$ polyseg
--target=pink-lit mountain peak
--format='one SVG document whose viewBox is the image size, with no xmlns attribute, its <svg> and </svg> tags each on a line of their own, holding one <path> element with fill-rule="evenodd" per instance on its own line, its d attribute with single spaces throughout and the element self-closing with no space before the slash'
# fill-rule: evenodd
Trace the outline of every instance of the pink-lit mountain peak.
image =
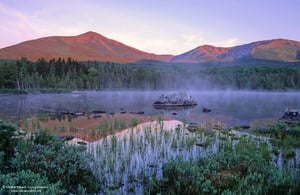
<svg viewBox="0 0 300 195">
<path fill-rule="evenodd" d="M 115 40 L 107 38 L 102 35 L 95 32 L 90 31 L 76 36 L 53 36 L 27 41 L 8 47 L 0 49 L 0 59 L 19 59 L 22 57 L 26 57 L 30 60 L 34 61 L 42 57 L 48 60 L 54 58 L 66 58 L 70 57 L 80 61 L 92 60 L 117 62 L 122 63 L 130 63 L 145 59 L 152 60 L 157 60 L 165 62 L 171 61 L 172 62 L 189 63 L 233 61 L 242 58 L 250 58 L 283 61 L 296 61 L 300 60 L 300 42 L 284 39 L 277 39 L 253 42 L 251 43 L 228 48 L 220 47 L 216 47 L 209 45 L 203 45 L 179 55 L 175 56 L 169 55 L 158 55 L 145 52 L 124 44 Z"/>
<path fill-rule="evenodd" d="M 109 39 L 95 32 L 90 31 L 76 36 L 52 36 L 28 41 L 15 45 L 1 49 L 0 50 L 0 58 L 5 59 L 18 59 L 22 57 L 26 57 L 30 60 L 36 60 L 42 57 L 46 59 L 58 58 L 59 57 L 66 58 L 70 57 L 77 60 L 87 60 L 108 61 L 124 63 L 128 63 L 144 59 L 151 59 L 163 61 L 167 61 L 173 56 L 169 55 L 159 55 L 148 53 L 126 45 L 115 40 Z"/>
</svg>

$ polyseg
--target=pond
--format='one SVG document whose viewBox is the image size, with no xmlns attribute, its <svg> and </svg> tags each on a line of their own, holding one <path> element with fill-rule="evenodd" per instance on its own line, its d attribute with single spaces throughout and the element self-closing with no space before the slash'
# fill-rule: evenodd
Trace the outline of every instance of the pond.
<svg viewBox="0 0 300 195">
<path fill-rule="evenodd" d="M 144 112 L 145 115 L 155 115 L 160 114 L 169 115 L 176 119 L 181 120 L 185 119 L 192 122 L 203 122 L 208 119 L 211 118 L 224 122 L 231 125 L 242 124 L 246 124 L 256 119 L 281 118 L 284 108 L 300 108 L 300 92 L 268 92 L 246 91 L 186 91 L 199 105 L 192 108 L 172 110 L 156 109 L 152 106 L 153 102 L 162 94 L 168 95 L 178 91 L 79 91 L 79 92 L 59 94 L 39 94 L 17 95 L 0 96 L 0 118 L 3 119 L 13 120 L 24 117 L 29 117 L 41 113 L 72 111 L 74 112 L 78 111 L 87 113 L 96 110 L 103 110 L 109 112 L 120 112 L 120 110 L 124 110 L 128 112 Z M 208 113 L 203 113 L 203 108 L 208 108 L 212 111 Z"/>
</svg>

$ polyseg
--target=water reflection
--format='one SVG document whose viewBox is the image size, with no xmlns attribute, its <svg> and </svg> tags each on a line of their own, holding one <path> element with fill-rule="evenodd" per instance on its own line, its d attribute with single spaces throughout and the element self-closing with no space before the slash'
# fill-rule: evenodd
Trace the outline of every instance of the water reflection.
<svg viewBox="0 0 300 195">
<path fill-rule="evenodd" d="M 66 94 L 39 94 L 0 96 L 0 118 L 5 119 L 11 119 L 29 116 L 40 113 L 50 112 L 57 113 L 65 111 L 90 113 L 95 110 L 103 110 L 109 113 L 119 112 L 121 108 L 126 112 L 143 112 L 147 115 L 157 115 L 162 113 L 173 117 L 180 120 L 186 119 L 191 120 L 205 120 L 208 118 L 213 118 L 235 124 L 238 123 L 244 123 L 255 119 L 276 117 L 277 118 L 281 117 L 283 111 L 286 107 L 295 108 L 300 108 L 300 92 L 263 92 L 231 91 L 190 91 L 189 93 L 198 104 L 197 106 L 183 109 L 155 109 L 152 105 L 162 93 L 173 93 L 162 91 L 84 91 L 74 94 L 70 93 Z M 212 111 L 208 113 L 203 113 L 203 108 L 208 108 Z"/>
</svg>

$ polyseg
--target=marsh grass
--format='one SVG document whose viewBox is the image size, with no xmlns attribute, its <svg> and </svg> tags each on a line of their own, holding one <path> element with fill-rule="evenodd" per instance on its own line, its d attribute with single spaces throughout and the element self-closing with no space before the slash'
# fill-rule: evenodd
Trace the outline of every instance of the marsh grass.
<svg viewBox="0 0 300 195">
<path fill-rule="evenodd" d="M 72 122 L 69 126 L 69 130 L 73 132 L 77 132 L 78 130 L 79 129 L 75 126 L 77 125 L 74 125 Z"/>
<path fill-rule="evenodd" d="M 132 128 L 138 125 L 138 120 L 136 118 L 132 118 L 130 122 L 130 125 Z"/>
<path fill-rule="evenodd" d="M 166 130 L 164 123 L 163 118 L 158 117 L 154 126 L 146 126 L 141 129 L 136 127 L 136 120 L 128 122 L 129 129 L 123 132 L 116 134 L 111 134 L 110 129 L 112 127 L 116 128 L 124 125 L 125 121 L 112 121 L 100 122 L 97 132 L 104 136 L 100 141 L 87 144 L 88 152 L 92 154 L 98 166 L 96 172 L 99 176 L 99 181 L 104 194 L 126 194 L 130 193 L 137 194 L 143 194 L 144 186 L 153 178 L 161 178 L 164 164 L 171 160 L 179 157 L 185 160 L 195 159 L 205 157 L 225 150 L 229 147 L 236 147 L 236 151 L 241 154 L 255 154 L 255 150 L 258 148 L 263 159 L 269 162 L 274 161 L 274 164 L 292 170 L 297 166 L 299 166 L 299 162 L 295 160 L 298 152 L 288 147 L 286 151 L 281 144 L 285 145 L 291 142 L 290 137 L 286 135 L 284 140 L 276 139 L 272 139 L 259 135 L 253 135 L 243 132 L 238 132 L 228 128 L 212 129 L 206 129 L 202 128 L 195 132 L 188 132 L 184 124 L 176 126 L 171 130 Z M 287 164 L 291 164 L 291 160 L 296 162 L 288 167 Z M 280 154 L 274 154 L 275 149 Z M 298 142 L 293 145 L 297 146 Z"/>
<path fill-rule="evenodd" d="M 37 120 L 42 121 L 48 121 L 50 115 L 46 113 L 40 113 L 42 114 L 37 114 L 36 116 Z"/>
<path fill-rule="evenodd" d="M 281 153 L 284 159 L 288 159 L 293 158 L 296 156 L 296 151 L 300 146 L 300 125 L 289 126 L 288 124 L 282 122 L 279 122 L 272 124 L 267 127 L 264 129 L 256 130 L 255 134 L 260 135 L 266 135 L 271 137 L 271 141 L 270 142 L 273 148 L 272 150 L 275 155 L 279 157 Z"/>
<path fill-rule="evenodd" d="M 89 144 L 88 151 L 92 153 L 99 165 L 98 174 L 102 176 L 100 182 L 105 189 L 107 193 L 111 192 L 111 187 L 114 186 L 114 190 L 118 189 L 118 193 L 128 193 L 128 191 L 132 191 L 132 186 L 137 194 L 139 190 L 137 186 L 143 186 L 147 178 L 161 176 L 161 168 L 164 162 L 179 155 L 187 159 L 194 157 L 192 156 L 204 155 L 204 150 L 195 146 L 195 142 L 199 139 L 197 134 L 186 134 L 187 131 L 180 126 L 175 127 L 173 131 L 164 130 L 163 120 L 157 122 L 157 127 L 152 128 L 149 126 L 136 131 L 132 129 L 127 133 L 119 136 L 107 136 L 106 138 L 92 144 Z M 212 148 L 207 148 L 207 150 L 212 150 Z"/>
</svg>

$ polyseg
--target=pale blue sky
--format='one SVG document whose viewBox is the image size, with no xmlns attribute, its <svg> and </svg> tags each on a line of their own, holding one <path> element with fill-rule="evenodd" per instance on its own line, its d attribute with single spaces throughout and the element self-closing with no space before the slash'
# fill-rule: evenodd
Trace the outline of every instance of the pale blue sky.
<svg viewBox="0 0 300 195">
<path fill-rule="evenodd" d="M 201 45 L 208 44 L 225 47 L 243 44 L 259 40 L 282 38 L 300 41 L 300 29 L 299 25 L 300 19 L 300 0 L 147 0 L 60 0 L 0 0 L 0 48 L 28 40 L 46 36 L 59 35 L 77 35 L 89 31 L 95 31 L 109 38 L 114 39 L 141 50 L 154 53 L 179 54 Z"/>
</svg>

